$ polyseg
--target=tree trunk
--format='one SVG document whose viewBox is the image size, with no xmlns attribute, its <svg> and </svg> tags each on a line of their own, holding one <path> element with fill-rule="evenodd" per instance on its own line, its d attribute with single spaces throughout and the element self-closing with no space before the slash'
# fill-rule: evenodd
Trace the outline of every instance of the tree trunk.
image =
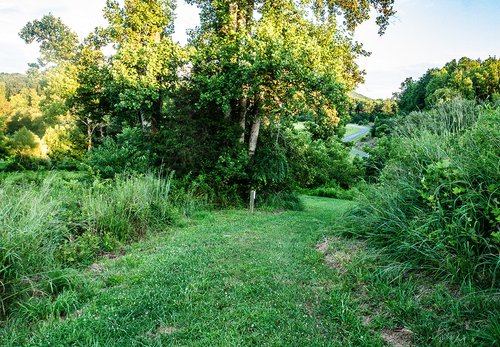
<svg viewBox="0 0 500 347">
<path fill-rule="evenodd" d="M 249 143 L 249 155 L 252 156 L 255 154 L 261 123 L 261 107 L 264 94 L 263 92 L 260 92 L 258 98 L 255 103 L 254 108 L 254 117 L 251 128 L 250 132 Z"/>
<path fill-rule="evenodd" d="M 160 125 L 161 115 L 163 104 L 163 93 L 160 89 L 159 93 L 158 100 L 154 101 L 153 106 L 153 110 L 151 118 L 151 132 L 156 134 L 159 130 Z"/>
<path fill-rule="evenodd" d="M 260 115 L 256 115 L 255 119 L 253 120 L 250 133 L 249 144 L 249 155 L 252 156 L 255 154 L 259 132 L 260 130 L 261 119 Z"/>
<path fill-rule="evenodd" d="M 239 140 L 240 144 L 244 144 L 245 137 L 246 123 L 247 103 L 247 97 L 243 96 L 241 100 L 241 107 L 240 122 L 239 124 L 242 130 L 242 132 Z"/>
<path fill-rule="evenodd" d="M 138 115 L 138 120 L 142 130 L 144 130 L 144 121 L 143 116 L 142 109 L 139 109 L 138 112 L 137 117 Z"/>
<path fill-rule="evenodd" d="M 224 119 L 228 120 L 229 118 L 230 120 L 231 114 L 231 110 L 232 112 L 231 105 L 229 104 L 227 109 L 224 113 Z"/>
<path fill-rule="evenodd" d="M 87 150 L 90 151 L 91 151 L 92 147 L 92 136 L 93 132 L 92 123 L 90 118 L 87 118 L 87 123 L 86 121 L 87 129 L 87 142 L 88 146 Z"/>
</svg>

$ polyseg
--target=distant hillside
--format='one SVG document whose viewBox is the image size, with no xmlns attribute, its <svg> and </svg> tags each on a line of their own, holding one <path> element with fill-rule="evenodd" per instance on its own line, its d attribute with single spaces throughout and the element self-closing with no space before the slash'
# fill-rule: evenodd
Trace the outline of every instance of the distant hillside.
<svg viewBox="0 0 500 347">
<path fill-rule="evenodd" d="M 6 97 L 9 99 L 12 95 L 18 94 L 22 88 L 33 87 L 33 83 L 30 81 L 29 77 L 23 74 L 17 73 L 0 73 L 0 84 L 4 84 L 5 86 Z"/>
<path fill-rule="evenodd" d="M 361 100 L 374 100 L 368 97 L 353 91 L 351 92 L 348 93 L 348 94 L 351 98 Z"/>
</svg>

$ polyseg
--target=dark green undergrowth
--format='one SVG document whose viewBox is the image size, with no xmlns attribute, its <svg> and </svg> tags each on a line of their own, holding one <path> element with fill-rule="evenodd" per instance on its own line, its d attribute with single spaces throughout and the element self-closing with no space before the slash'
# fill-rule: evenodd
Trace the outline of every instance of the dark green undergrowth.
<svg viewBox="0 0 500 347">
<path fill-rule="evenodd" d="M 431 273 L 450 278 L 457 283 L 469 283 L 478 288 L 499 288 L 500 246 L 499 221 L 500 179 L 500 109 L 483 109 L 470 102 L 456 100 L 427 112 L 415 112 L 401 119 L 387 148 L 391 155 L 378 179 L 378 184 L 368 188 L 358 200 L 359 206 L 346 217 L 346 233 L 361 236 L 380 246 L 396 260 L 406 262 L 417 268 L 425 268 Z"/>
<path fill-rule="evenodd" d="M 302 189 L 301 192 L 304 194 L 312 196 L 325 197 L 346 200 L 353 200 L 360 192 L 360 188 L 363 189 L 364 185 L 359 184 L 348 189 L 344 189 L 335 184 L 332 184 L 319 187 L 306 189 Z"/>
</svg>

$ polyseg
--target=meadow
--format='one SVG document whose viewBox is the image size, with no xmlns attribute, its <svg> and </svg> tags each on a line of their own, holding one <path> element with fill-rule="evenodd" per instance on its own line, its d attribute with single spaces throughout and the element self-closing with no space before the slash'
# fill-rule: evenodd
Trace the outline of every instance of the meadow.
<svg viewBox="0 0 500 347">
<path fill-rule="evenodd" d="M 409 269 L 405 262 L 396 262 L 368 242 L 342 237 L 335 226 L 354 205 L 350 202 L 325 198 L 303 197 L 304 211 L 260 211 L 251 215 L 246 210 L 196 211 L 184 225 L 169 227 L 138 242 L 134 242 L 78 271 L 65 270 L 57 292 L 35 295 L 14 310 L 12 319 L 2 326 L 2 345 L 60 345 L 157 346 L 164 345 L 250 345 L 277 346 L 299 344 L 315 346 L 346 346 L 422 345 L 489 346 L 496 344 L 498 301 L 486 292 L 470 292 L 452 282 L 433 279 L 424 272 Z"/>
</svg>

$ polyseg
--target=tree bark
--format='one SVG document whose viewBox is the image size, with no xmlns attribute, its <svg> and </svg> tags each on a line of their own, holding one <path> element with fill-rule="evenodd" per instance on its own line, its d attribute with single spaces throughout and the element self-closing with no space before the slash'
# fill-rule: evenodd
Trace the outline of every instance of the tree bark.
<svg viewBox="0 0 500 347">
<path fill-rule="evenodd" d="M 247 97 L 243 96 L 240 103 L 241 108 L 240 121 L 239 125 L 240 125 L 242 132 L 239 141 L 240 144 L 244 144 L 245 138 L 246 123 L 247 103 Z"/>
<path fill-rule="evenodd" d="M 261 123 L 261 111 L 262 101 L 264 97 L 264 93 L 260 91 L 258 98 L 255 103 L 254 108 L 254 116 L 250 132 L 249 143 L 249 155 L 252 156 L 255 154 Z"/>
<path fill-rule="evenodd" d="M 161 116 L 163 104 L 163 93 L 161 89 L 159 92 L 158 100 L 155 100 L 153 104 L 153 110 L 151 118 L 151 131 L 152 133 L 156 133 L 159 131 Z"/>
<path fill-rule="evenodd" d="M 92 148 L 92 133 L 91 126 L 89 123 L 87 126 L 87 138 L 88 146 L 87 150 L 90 152 Z"/>
<path fill-rule="evenodd" d="M 92 136 L 97 126 L 97 124 L 95 125 L 93 125 L 90 117 L 91 116 L 87 117 L 86 121 L 83 121 L 87 128 L 87 150 L 90 151 L 91 151 L 92 147 L 93 147 Z"/>
<path fill-rule="evenodd" d="M 255 154 L 260 128 L 261 123 L 261 119 L 260 115 L 257 115 L 254 120 L 253 120 L 250 134 L 249 145 L 249 155 L 252 156 Z"/>
</svg>

